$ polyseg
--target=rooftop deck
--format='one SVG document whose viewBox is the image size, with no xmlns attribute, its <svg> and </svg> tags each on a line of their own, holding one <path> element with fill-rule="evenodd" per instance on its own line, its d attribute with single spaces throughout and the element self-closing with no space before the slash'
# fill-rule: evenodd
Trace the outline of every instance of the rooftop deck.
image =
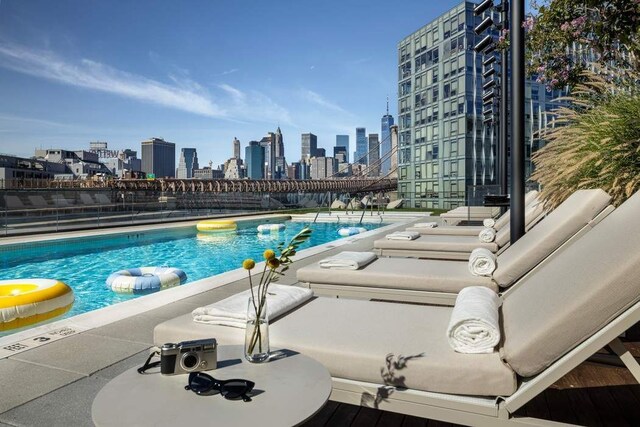
<svg viewBox="0 0 640 427">
<path fill-rule="evenodd" d="M 54 426 L 78 426 L 91 425 L 91 404 L 97 393 L 110 380 L 131 367 L 141 365 L 148 354 L 148 349 L 153 343 L 153 328 L 161 322 L 189 312 L 197 307 L 217 301 L 248 288 L 248 279 L 241 279 L 222 285 L 212 280 L 216 287 L 192 296 L 90 329 L 85 331 L 0 360 L 0 376 L 2 383 L 0 390 L 0 427 L 41 425 Z M 554 421 L 588 425 L 640 425 L 640 387 L 624 368 L 585 362 L 520 410 L 520 414 Z M 450 425 L 442 422 L 329 401 L 321 411 L 304 425 L 311 426 L 375 426 L 428 426 Z M 296 284 L 295 269 L 315 262 L 330 254 L 348 249 L 344 246 L 323 251 L 296 261 L 280 283 Z M 376 236 L 370 236 L 349 244 L 348 250 L 371 250 Z M 626 342 L 636 356 L 640 356 L 640 342 Z M 405 225 L 396 225 L 400 230 Z"/>
</svg>

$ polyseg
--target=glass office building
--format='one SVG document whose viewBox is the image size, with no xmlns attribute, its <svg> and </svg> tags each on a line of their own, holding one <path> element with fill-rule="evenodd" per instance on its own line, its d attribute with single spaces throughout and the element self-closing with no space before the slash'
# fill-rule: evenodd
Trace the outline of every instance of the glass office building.
<svg viewBox="0 0 640 427">
<path fill-rule="evenodd" d="M 484 35 L 476 36 L 472 29 L 485 17 L 475 17 L 473 13 L 474 3 L 464 2 L 398 42 L 398 114 L 399 136 L 398 161 L 399 197 L 409 201 L 409 206 L 414 207 L 450 209 L 467 203 L 473 189 L 497 184 L 496 164 L 497 126 L 483 122 L 483 61 L 489 57 L 474 52 L 473 47 Z M 547 92 L 544 86 L 532 80 L 526 83 L 526 143 L 527 175 L 531 172 L 530 154 L 537 149 L 540 141 L 531 136 L 553 118 L 548 111 L 558 106 L 552 100 L 560 95 L 557 91 Z M 495 22 L 500 22 L 497 12 L 490 12 Z M 499 71 L 498 60 L 493 65 Z"/>
<path fill-rule="evenodd" d="M 361 127 L 356 129 L 356 149 L 354 154 L 355 158 L 354 158 L 352 163 L 367 164 L 368 158 L 367 154 L 368 152 L 368 143 L 366 135 L 366 129 Z"/>
<path fill-rule="evenodd" d="M 336 135 L 336 142 L 335 146 L 338 147 L 344 147 L 346 152 L 345 158 L 345 162 L 348 163 L 349 161 L 349 135 Z"/>
</svg>

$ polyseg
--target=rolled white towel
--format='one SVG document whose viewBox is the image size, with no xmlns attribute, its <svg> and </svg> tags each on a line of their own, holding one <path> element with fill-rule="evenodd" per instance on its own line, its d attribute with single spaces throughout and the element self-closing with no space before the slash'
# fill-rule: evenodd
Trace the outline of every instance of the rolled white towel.
<svg viewBox="0 0 640 427">
<path fill-rule="evenodd" d="M 438 224 L 437 222 L 427 222 L 425 223 L 418 223 L 414 224 L 414 227 L 421 228 L 435 228 L 439 225 Z"/>
<path fill-rule="evenodd" d="M 496 235 L 496 231 L 492 228 L 485 228 L 479 232 L 479 241 L 483 243 L 489 243 L 494 241 Z"/>
<path fill-rule="evenodd" d="M 477 276 L 486 276 L 491 277 L 497 266 L 497 257 L 492 252 L 485 248 L 476 248 L 471 253 L 469 259 L 468 268 L 472 275 Z"/>
<path fill-rule="evenodd" d="M 495 225 L 495 220 L 492 218 L 487 218 L 483 220 L 483 225 L 484 227 L 493 228 Z"/>
<path fill-rule="evenodd" d="M 397 231 L 385 236 L 389 240 L 414 240 L 420 237 L 420 233 L 411 231 Z"/>
<path fill-rule="evenodd" d="M 192 314 L 194 322 L 219 325 L 241 328 L 245 328 L 248 303 L 248 299 L 252 296 L 250 290 L 247 290 L 210 305 L 194 309 Z M 267 298 L 267 314 L 269 319 L 273 319 L 287 312 L 313 297 L 313 291 L 295 286 L 290 286 L 275 284 L 270 284 L 268 289 Z"/>
<path fill-rule="evenodd" d="M 458 295 L 447 330 L 447 338 L 450 345 L 457 353 L 492 353 L 495 347 L 500 341 L 499 313 L 500 299 L 494 291 L 484 287 L 477 286 L 464 288 Z"/>
<path fill-rule="evenodd" d="M 339 270 L 356 270 L 367 265 L 372 262 L 377 258 L 376 254 L 372 252 L 357 252 L 345 251 L 328 258 L 322 259 L 318 263 L 321 268 L 327 268 Z"/>
</svg>

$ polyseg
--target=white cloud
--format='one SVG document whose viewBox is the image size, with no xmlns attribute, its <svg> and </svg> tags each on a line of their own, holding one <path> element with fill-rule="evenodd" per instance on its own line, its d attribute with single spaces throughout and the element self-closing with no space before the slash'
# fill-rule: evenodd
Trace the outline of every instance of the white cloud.
<svg viewBox="0 0 640 427">
<path fill-rule="evenodd" d="M 261 121 L 273 121 L 290 122 L 288 111 L 277 104 L 267 96 L 259 92 L 249 92 L 250 98 L 244 93 L 237 89 L 227 85 L 218 85 L 222 92 L 220 97 L 214 98 L 203 86 L 188 78 L 171 75 L 169 77 L 173 84 L 168 84 L 134 74 L 88 59 L 83 59 L 75 63 L 66 60 L 50 51 L 33 50 L 18 45 L 3 43 L 0 47 L 0 66 L 25 74 L 68 85 L 112 94 L 207 117 L 231 120 Z"/>
<path fill-rule="evenodd" d="M 225 76 L 223 75 L 228 75 L 236 72 L 240 70 L 236 68 L 234 68 L 232 69 L 223 71 L 220 75 Z"/>
<path fill-rule="evenodd" d="M 319 94 L 313 91 L 306 89 L 304 89 L 299 92 L 303 99 L 328 109 L 331 110 L 342 113 L 348 113 L 343 108 L 329 101 Z"/>
</svg>

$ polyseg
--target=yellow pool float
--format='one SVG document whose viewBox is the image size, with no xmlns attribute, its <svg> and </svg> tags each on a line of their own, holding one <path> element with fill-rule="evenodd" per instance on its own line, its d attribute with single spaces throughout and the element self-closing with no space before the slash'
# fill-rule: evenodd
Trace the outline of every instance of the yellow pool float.
<svg viewBox="0 0 640 427">
<path fill-rule="evenodd" d="M 72 289 L 64 283 L 56 280 L 48 279 L 19 279 L 15 280 L 0 280 L 0 330 L 7 330 L 26 326 L 56 317 L 65 313 L 70 309 L 74 301 L 74 295 Z"/>
<path fill-rule="evenodd" d="M 235 221 L 227 220 L 206 220 L 198 222 L 197 226 L 197 230 L 203 232 L 233 231 L 237 230 L 237 225 Z"/>
</svg>

